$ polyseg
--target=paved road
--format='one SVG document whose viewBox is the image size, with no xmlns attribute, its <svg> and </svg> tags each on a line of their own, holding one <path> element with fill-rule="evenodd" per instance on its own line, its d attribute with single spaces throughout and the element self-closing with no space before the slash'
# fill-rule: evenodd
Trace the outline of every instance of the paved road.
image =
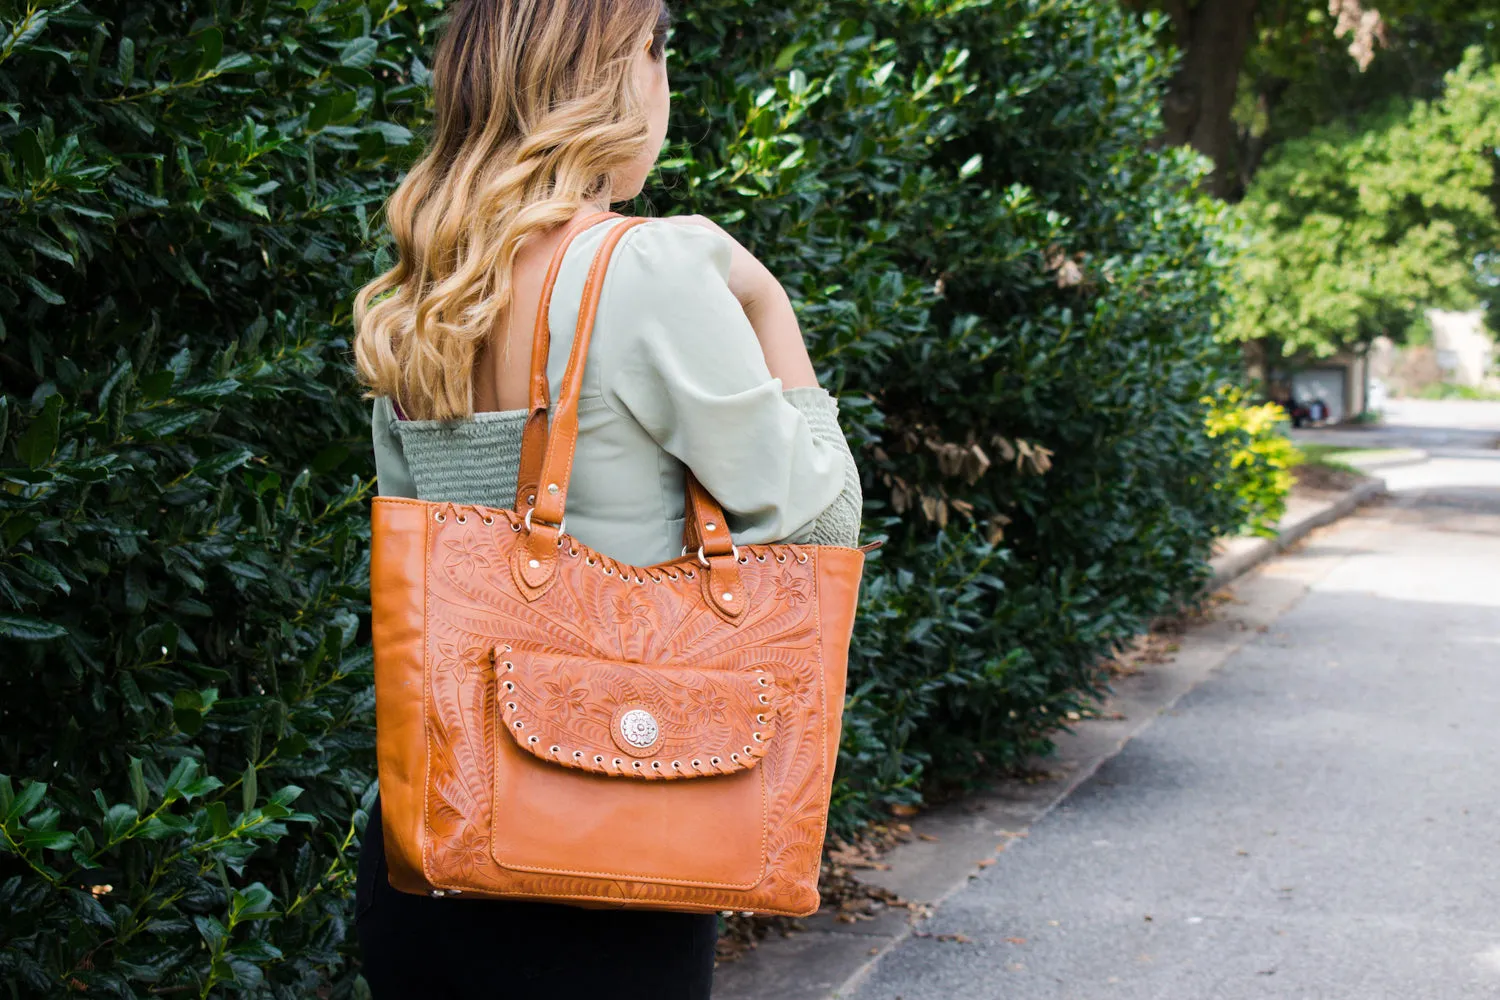
<svg viewBox="0 0 1500 1000">
<path fill-rule="evenodd" d="M 1301 572 L 1314 580 L 1304 599 L 1141 735 L 924 925 L 926 936 L 906 940 L 884 959 L 854 995 L 861 1000 L 1487 1000 L 1500 997 L 1500 451 L 1475 451 L 1473 431 L 1500 430 L 1500 407 L 1457 414 L 1424 428 L 1463 440 L 1459 455 L 1386 472 L 1395 498 L 1331 529 L 1265 573 Z"/>
<path fill-rule="evenodd" d="M 1492 449 L 1500 438 L 1500 403 L 1476 401 L 1432 401 L 1390 400 L 1384 412 L 1384 420 L 1378 425 L 1303 429 L 1293 432 L 1293 438 L 1299 442 L 1320 443 L 1359 448 L 1420 448 L 1439 454 Z"/>
</svg>

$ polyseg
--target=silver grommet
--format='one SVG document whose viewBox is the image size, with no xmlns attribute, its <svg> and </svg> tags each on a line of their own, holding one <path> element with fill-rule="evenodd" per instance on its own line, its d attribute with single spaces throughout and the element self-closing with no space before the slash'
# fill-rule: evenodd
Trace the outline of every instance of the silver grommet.
<svg viewBox="0 0 1500 1000">
<path fill-rule="evenodd" d="M 659 761 L 653 761 L 651 765 L 653 769 L 659 770 L 661 765 Z"/>
<path fill-rule="evenodd" d="M 535 735 L 528 737 L 528 742 L 533 745 L 539 742 L 539 736 Z"/>
<path fill-rule="evenodd" d="M 717 756 L 710 758 L 710 764 L 716 766 L 721 763 L 721 758 Z"/>
<path fill-rule="evenodd" d="M 440 512 L 436 512 L 434 516 L 435 521 L 439 523 L 443 523 L 446 521 L 446 517 Z"/>
<path fill-rule="evenodd" d="M 462 525 L 467 523 L 467 515 L 458 515 L 455 519 L 457 523 Z"/>
<path fill-rule="evenodd" d="M 491 516 L 486 516 L 482 519 L 482 523 L 487 526 L 491 526 L 494 522 L 494 518 Z"/>
<path fill-rule="evenodd" d="M 642 766 L 640 761 L 637 760 L 632 763 L 632 768 L 638 769 Z"/>
<path fill-rule="evenodd" d="M 552 745 L 549 749 L 549 753 L 555 754 L 560 752 L 560 746 L 556 745 Z"/>
<path fill-rule="evenodd" d="M 517 709 L 516 703 L 512 701 L 513 702 L 507 702 L 506 706 L 509 710 L 514 711 Z"/>
<path fill-rule="evenodd" d="M 739 753 L 731 753 L 731 761 L 737 763 L 739 760 Z"/>
</svg>

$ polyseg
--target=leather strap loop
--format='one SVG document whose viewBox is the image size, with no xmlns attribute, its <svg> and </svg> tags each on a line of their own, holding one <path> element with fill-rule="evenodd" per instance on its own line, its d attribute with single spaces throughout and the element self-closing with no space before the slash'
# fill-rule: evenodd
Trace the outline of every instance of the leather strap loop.
<svg viewBox="0 0 1500 1000">
<path fill-rule="evenodd" d="M 694 552 L 701 546 L 707 556 L 722 555 L 733 551 L 733 543 L 722 508 L 689 470 L 685 473 L 684 488 L 684 543 L 690 552 Z"/>
<path fill-rule="evenodd" d="M 535 503 L 535 496 L 547 441 L 547 413 L 550 389 L 547 372 L 550 349 L 549 312 L 554 289 L 565 255 L 575 238 L 585 231 L 605 220 L 619 217 L 617 213 L 597 212 L 576 218 L 569 226 L 551 258 L 534 322 L 530 362 L 529 395 L 529 411 L 523 431 L 521 455 L 514 508 L 521 513 Z"/>
</svg>

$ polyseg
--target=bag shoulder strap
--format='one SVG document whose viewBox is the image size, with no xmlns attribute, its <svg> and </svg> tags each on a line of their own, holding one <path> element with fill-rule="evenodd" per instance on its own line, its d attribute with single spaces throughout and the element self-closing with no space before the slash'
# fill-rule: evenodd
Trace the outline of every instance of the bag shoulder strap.
<svg viewBox="0 0 1500 1000">
<path fill-rule="evenodd" d="M 578 405 L 582 389 L 583 371 L 610 260 L 618 243 L 631 229 L 647 220 L 631 217 L 613 228 L 605 237 L 592 262 L 581 299 L 574 340 L 546 436 L 546 451 L 535 493 L 536 503 L 527 512 L 528 539 L 518 550 L 526 561 L 518 568 L 529 588 L 543 589 L 555 571 L 578 432 Z M 715 571 L 705 576 L 724 580 L 723 586 L 709 586 L 713 602 L 725 616 L 738 617 L 744 607 L 743 595 L 734 566 L 734 552 L 722 508 L 688 470 L 685 485 L 686 540 L 702 539 L 701 559 Z"/>
<path fill-rule="evenodd" d="M 607 219 L 620 217 L 615 212 L 596 212 L 577 218 L 570 224 L 550 261 L 534 321 L 530 363 L 528 415 L 523 429 L 521 456 L 516 489 L 515 509 L 519 514 L 534 505 L 547 436 L 549 396 L 548 365 L 550 350 L 549 312 L 554 289 L 567 251 L 577 236 Z"/>
</svg>

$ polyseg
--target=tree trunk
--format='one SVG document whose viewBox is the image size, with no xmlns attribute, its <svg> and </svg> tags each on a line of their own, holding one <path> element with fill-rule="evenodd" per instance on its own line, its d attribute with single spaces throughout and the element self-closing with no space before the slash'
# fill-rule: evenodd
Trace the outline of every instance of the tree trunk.
<svg viewBox="0 0 1500 1000">
<path fill-rule="evenodd" d="M 1165 141 L 1174 145 L 1189 144 L 1212 159 L 1217 166 L 1209 187 L 1220 197 L 1231 198 L 1241 186 L 1236 161 L 1238 141 L 1233 112 L 1242 67 L 1253 37 L 1258 0 L 1167 0 L 1160 5 L 1173 24 L 1183 59 L 1164 107 Z"/>
</svg>

